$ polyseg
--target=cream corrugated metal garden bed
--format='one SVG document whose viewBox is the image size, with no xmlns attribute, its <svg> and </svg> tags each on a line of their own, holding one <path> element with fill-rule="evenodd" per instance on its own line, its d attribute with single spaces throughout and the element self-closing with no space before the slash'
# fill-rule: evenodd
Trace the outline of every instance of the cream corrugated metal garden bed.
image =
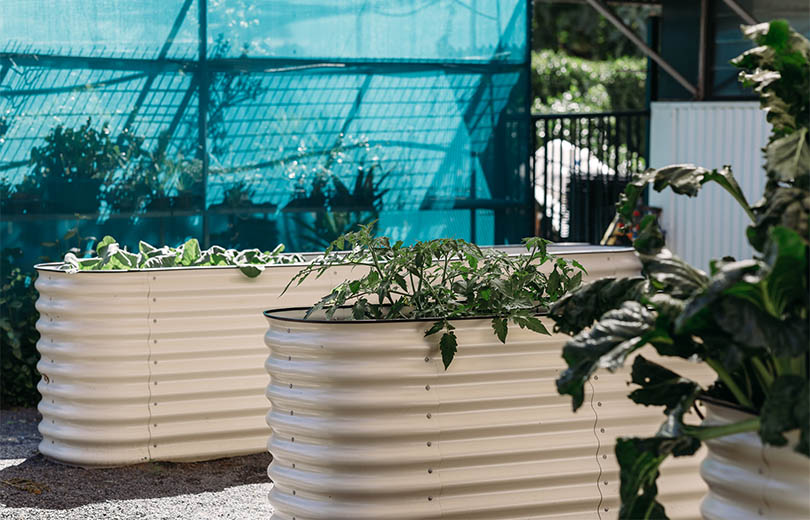
<svg viewBox="0 0 810 520">
<path fill-rule="evenodd" d="M 303 309 L 267 311 L 270 325 L 265 339 L 271 351 L 265 365 L 272 379 L 266 393 L 273 406 L 266 420 L 273 430 L 268 447 L 274 458 L 268 472 L 275 485 L 269 497 L 277 520 L 342 519 L 448 519 L 467 520 L 616 518 L 619 504 L 619 475 L 614 450 L 616 436 L 653 434 L 664 419 L 660 409 L 640 407 L 627 399 L 628 371 L 594 376 L 587 390 L 585 407 L 574 415 L 569 397 L 556 394 L 555 380 L 566 366 L 559 355 L 568 335 L 545 336 L 511 326 L 505 345 L 495 339 L 489 319 L 454 320 L 460 349 L 446 372 L 435 339 L 423 337 L 431 319 L 369 322 L 302 320 Z M 673 460 L 663 468 L 660 498 L 671 518 L 699 518 L 698 505 L 706 490 L 698 472 L 701 456 Z M 705 367 L 683 361 L 680 373 L 704 382 L 713 379 Z"/>
<path fill-rule="evenodd" d="M 67 463 L 85 466 L 115 466 L 153 460 L 202 460 L 264 451 L 270 431 L 264 420 L 269 406 L 264 394 L 268 378 L 263 366 L 267 353 L 262 339 L 267 325 L 260 311 L 273 306 L 305 306 L 313 303 L 349 274 L 336 269 L 319 280 L 312 280 L 279 298 L 281 290 L 301 266 L 289 265 L 270 266 L 260 277 L 249 279 L 232 267 L 175 268 L 127 271 L 84 271 L 72 274 L 59 271 L 54 265 L 39 265 L 37 279 L 41 362 L 37 365 L 43 377 L 38 387 L 43 397 L 39 407 L 42 414 L 40 451 L 46 456 Z M 638 264 L 630 249 L 583 247 L 551 247 L 553 252 L 580 260 L 593 278 L 637 272 Z"/>
</svg>

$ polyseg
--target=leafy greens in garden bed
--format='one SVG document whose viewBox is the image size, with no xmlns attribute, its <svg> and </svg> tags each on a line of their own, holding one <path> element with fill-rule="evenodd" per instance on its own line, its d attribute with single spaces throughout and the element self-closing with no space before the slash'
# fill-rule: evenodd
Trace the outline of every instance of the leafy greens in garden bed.
<svg viewBox="0 0 810 520">
<path fill-rule="evenodd" d="M 364 276 L 342 282 L 308 311 L 307 317 L 324 309 L 327 319 L 334 319 L 336 310 L 351 302 L 351 318 L 356 319 L 436 319 L 424 336 L 441 333 L 440 348 L 445 369 L 451 364 L 458 347 L 453 319 L 467 317 L 492 317 L 492 328 L 500 341 L 505 342 L 509 323 L 544 334 L 549 334 L 537 316 L 567 291 L 580 284 L 584 268 L 577 262 L 554 257 L 547 252 L 548 241 L 540 238 L 525 239 L 527 254 L 513 257 L 499 250 L 485 250 L 461 239 L 437 239 L 405 247 L 401 241 L 394 243 L 388 237 L 374 237 L 370 225 L 336 239 L 320 258 L 308 265 L 293 278 L 288 285 L 300 284 L 311 275 L 319 277 L 334 266 L 347 264 L 365 269 Z M 549 263 L 552 269 L 547 275 L 540 268 Z M 347 253 L 337 253 L 348 245 L 352 250 Z"/>
<path fill-rule="evenodd" d="M 214 246 L 206 250 L 201 250 L 197 239 L 191 239 L 175 249 L 169 246 L 155 247 L 141 240 L 138 253 L 128 251 L 125 247 L 121 247 L 113 237 L 106 236 L 97 244 L 95 257 L 87 258 L 79 258 L 71 252 L 66 255 L 60 269 L 69 272 L 108 270 L 120 270 L 204 266 L 237 266 L 244 275 L 252 278 L 260 275 L 266 265 L 279 264 L 304 263 L 304 258 L 296 254 L 283 254 L 284 246 L 280 244 L 272 251 L 263 252 L 257 249 L 237 250 Z"/>
<path fill-rule="evenodd" d="M 757 431 L 763 443 L 778 446 L 787 445 L 786 431 L 800 430 L 796 451 L 810 457 L 810 346 L 808 266 L 810 211 L 810 97 L 810 43 L 781 20 L 744 28 L 745 34 L 759 45 L 736 59 L 744 82 L 755 87 L 774 130 L 765 151 L 767 180 L 763 198 L 750 207 L 728 166 L 715 171 L 691 165 L 677 165 L 636 174 L 617 205 L 617 219 L 629 219 L 639 197 L 650 183 L 658 192 L 668 187 L 676 193 L 694 197 L 706 182 L 717 182 L 739 203 L 753 222 L 746 232 L 750 245 L 761 254 L 750 260 L 723 259 L 712 262 L 709 274 L 694 268 L 664 248 L 663 235 L 654 216 L 645 217 L 633 246 L 642 265 L 643 278 L 602 280 L 587 284 L 560 299 L 549 311 L 558 329 L 574 336 L 562 350 L 568 368 L 557 381 L 558 393 L 571 395 L 575 411 L 583 403 L 585 382 L 599 368 L 618 369 L 633 352 L 648 344 L 660 355 L 701 360 L 717 373 L 717 381 L 708 389 L 638 355 L 632 366 L 632 382 L 639 386 L 628 396 L 637 404 L 663 406 L 667 418 L 653 438 L 619 438 L 615 450 L 621 469 L 621 519 L 667 518 L 664 506 L 656 500 L 659 467 L 668 456 L 694 455 L 702 441 L 736 433 Z M 752 419 L 721 426 L 695 426 L 684 423 L 683 416 L 703 394 L 749 409 Z"/>
</svg>

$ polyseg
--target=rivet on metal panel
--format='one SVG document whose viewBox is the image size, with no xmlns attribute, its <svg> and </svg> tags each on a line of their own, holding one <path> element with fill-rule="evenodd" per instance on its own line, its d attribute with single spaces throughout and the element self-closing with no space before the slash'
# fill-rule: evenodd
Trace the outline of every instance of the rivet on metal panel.
<svg viewBox="0 0 810 520">
<path fill-rule="evenodd" d="M 602 406 L 602 402 L 597 402 L 597 406 L 600 407 Z"/>
<path fill-rule="evenodd" d="M 157 448 L 157 444 L 153 444 L 153 447 L 156 448 Z"/>
<path fill-rule="evenodd" d="M 290 410 L 290 415 L 292 416 L 294 415 L 294 411 L 292 410 Z"/>
<path fill-rule="evenodd" d="M 603 483 L 606 487 L 608 485 L 608 481 L 604 481 Z"/>
<path fill-rule="evenodd" d="M 429 419 L 433 416 L 432 415 L 431 413 L 427 413 L 426 416 L 427 419 Z"/>
<path fill-rule="evenodd" d="M 603 454 L 602 457 L 603 459 L 607 459 L 607 455 L 605 454 Z"/>
<path fill-rule="evenodd" d="M 598 380 L 599 379 L 598 375 L 595 375 L 593 376 L 594 380 Z"/>
<path fill-rule="evenodd" d="M 295 438 L 293 437 L 291 437 L 291 442 L 295 442 Z"/>
<path fill-rule="evenodd" d="M 157 406 L 158 404 L 159 403 L 155 402 L 154 401 L 153 406 Z"/>
<path fill-rule="evenodd" d="M 433 471 L 432 468 L 428 468 L 427 472 L 430 474 L 432 474 Z"/>
<path fill-rule="evenodd" d="M 292 463 L 292 468 L 295 469 L 296 467 L 296 463 Z"/>
<path fill-rule="evenodd" d="M 294 490 L 292 490 L 292 494 L 295 495 L 296 495 L 296 491 Z"/>
<path fill-rule="evenodd" d="M 425 362 L 429 362 L 430 360 L 430 358 L 426 356 L 424 359 Z"/>
<path fill-rule="evenodd" d="M 152 276 L 154 277 L 151 279 L 156 280 L 156 276 Z"/>
<path fill-rule="evenodd" d="M 605 512 L 608 512 L 609 510 L 608 506 L 607 508 L 606 506 L 604 509 Z"/>
<path fill-rule="evenodd" d="M 288 335 L 289 334 L 291 333 L 291 329 L 289 327 L 287 330 Z"/>
<path fill-rule="evenodd" d="M 156 302 L 156 298 L 154 296 L 152 300 L 154 302 Z"/>
<path fill-rule="evenodd" d="M 157 319 L 155 319 L 157 318 L 153 319 L 153 323 L 157 323 Z"/>
<path fill-rule="evenodd" d="M 431 441 L 427 441 L 426 445 L 429 447 L 432 446 L 432 442 Z"/>
<path fill-rule="evenodd" d="M 153 342 L 154 343 L 156 344 L 158 341 L 157 339 L 154 339 Z"/>
<path fill-rule="evenodd" d="M 154 385 L 157 385 L 158 383 L 158 381 L 154 381 Z"/>
<path fill-rule="evenodd" d="M 428 501 L 432 501 L 433 499 L 433 497 L 431 496 L 429 496 L 427 497 Z"/>
<path fill-rule="evenodd" d="M 155 359 L 153 363 L 155 364 L 158 364 L 158 361 L 156 360 Z"/>
<path fill-rule="evenodd" d="M 600 428 L 600 432 L 603 433 L 605 433 L 605 428 Z"/>
<path fill-rule="evenodd" d="M 429 384 L 425 386 L 425 388 L 428 392 L 430 390 L 430 386 Z"/>
<path fill-rule="evenodd" d="M 288 356 L 288 361 L 291 361 L 291 356 Z"/>
<path fill-rule="evenodd" d="M 291 382 L 289 385 L 290 390 L 291 389 L 293 388 L 293 384 Z"/>
<path fill-rule="evenodd" d="M 153 424 L 153 428 L 154 426 L 155 428 L 158 427 L 158 424 Z"/>
</svg>

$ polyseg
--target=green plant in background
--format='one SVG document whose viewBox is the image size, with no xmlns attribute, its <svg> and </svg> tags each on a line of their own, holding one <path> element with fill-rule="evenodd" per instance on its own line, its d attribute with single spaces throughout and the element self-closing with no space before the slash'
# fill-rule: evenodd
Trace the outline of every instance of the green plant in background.
<svg viewBox="0 0 810 520">
<path fill-rule="evenodd" d="M 92 121 L 89 117 L 84 124 L 74 130 L 57 124 L 46 136 L 44 145 L 32 148 L 30 156 L 31 177 L 36 180 L 50 211 L 54 212 L 83 213 L 95 212 L 99 205 L 99 194 L 101 187 L 113 172 L 123 168 L 131 159 L 140 153 L 140 143 L 138 139 L 130 139 L 125 131 L 118 139 L 113 139 L 106 123 L 98 130 L 92 127 Z"/>
<path fill-rule="evenodd" d="M 383 204 L 383 197 L 389 190 L 381 187 L 393 170 L 384 171 L 376 147 L 371 147 L 365 139 L 340 135 L 336 143 L 322 152 L 312 153 L 303 146 L 299 147 L 298 157 L 288 166 L 288 176 L 296 181 L 295 196 L 285 205 L 283 212 L 292 213 L 300 243 L 295 244 L 298 250 L 318 250 L 325 249 L 342 235 L 377 220 Z M 351 183 L 344 182 L 350 178 Z"/>
<path fill-rule="evenodd" d="M 532 90 L 534 98 L 533 111 L 541 113 L 600 112 L 623 110 L 642 110 L 645 106 L 646 59 L 638 57 L 622 57 L 609 61 L 592 61 L 567 55 L 561 52 L 550 50 L 543 50 L 532 54 Z"/>
<path fill-rule="evenodd" d="M 342 282 L 307 311 L 306 318 L 323 309 L 327 319 L 334 319 L 336 310 L 350 302 L 352 319 L 431 319 L 436 321 L 425 332 L 426 337 L 441 332 L 440 348 L 445 369 L 449 366 L 457 350 L 457 340 L 451 320 L 466 317 L 491 317 L 493 330 L 501 342 L 506 341 L 509 323 L 544 334 L 549 334 L 537 316 L 567 291 L 579 285 L 584 269 L 577 262 L 556 258 L 547 252 L 548 241 L 540 238 L 525 239 L 527 254 L 514 257 L 497 250 L 484 250 L 475 245 L 459 239 L 438 239 L 406 246 L 400 241 L 393 244 L 388 237 L 374 237 L 370 224 L 339 238 L 328 247 L 323 256 L 306 266 L 289 282 L 285 291 L 294 284 L 299 285 L 310 276 L 319 277 L 336 265 L 349 265 L 364 268 L 365 275 Z M 547 275 L 540 269 L 547 264 L 552 267 Z M 347 245 L 351 252 L 338 254 Z"/>
<path fill-rule="evenodd" d="M 237 250 L 214 246 L 206 250 L 201 250 L 197 239 L 190 239 L 177 248 L 167 246 L 155 247 L 143 241 L 139 242 L 139 249 L 137 253 L 128 251 L 125 247 L 121 247 L 113 237 L 105 236 L 96 246 L 96 256 L 81 259 L 71 252 L 67 254 L 59 268 L 70 273 L 75 273 L 81 271 L 120 270 L 202 266 L 237 266 L 244 275 L 252 278 L 258 276 L 267 265 L 277 264 L 300 263 L 304 261 L 300 255 L 283 253 L 285 247 L 281 244 L 271 251 L 261 251 L 257 249 Z"/>
<path fill-rule="evenodd" d="M 639 197 L 650 183 L 658 192 L 668 187 L 676 193 L 695 196 L 706 182 L 719 183 L 742 207 L 753 221 L 747 232 L 750 244 L 760 253 L 755 259 L 738 261 L 727 257 L 713 262 L 709 274 L 693 268 L 664 248 L 663 236 L 654 215 L 645 217 L 634 246 L 643 267 L 641 278 L 604 279 L 586 285 L 560 299 L 550 310 L 557 329 L 574 336 L 565 346 L 562 354 L 569 368 L 557 381 L 559 393 L 571 395 L 575 411 L 583 402 L 585 381 L 599 368 L 617 369 L 635 350 L 650 344 L 660 355 L 699 359 L 716 372 L 717 380 L 709 389 L 639 355 L 633 363 L 631 378 L 638 387 L 628 396 L 637 404 L 663 406 L 666 419 L 653 438 L 618 438 L 616 452 L 621 468 L 621 519 L 666 518 L 663 505 L 656 501 L 659 466 L 668 456 L 694 455 L 702 441 L 738 432 L 757 431 L 763 443 L 779 446 L 787 444 L 784 432 L 799 429 L 800 435 L 796 451 L 810 457 L 810 387 L 808 380 L 810 357 L 808 262 L 810 214 L 810 139 L 808 129 L 810 78 L 810 43 L 781 20 L 744 28 L 745 35 L 760 45 L 734 60 L 742 68 L 741 79 L 755 88 L 774 128 L 765 152 L 767 181 L 763 199 L 750 207 L 728 166 L 715 171 L 690 165 L 678 165 L 637 174 L 617 205 L 618 219 L 630 219 Z M 684 423 L 684 414 L 705 394 L 750 410 L 752 419 L 725 426 L 695 426 Z"/>
<path fill-rule="evenodd" d="M 15 406 L 34 406 L 39 400 L 40 396 L 36 388 L 40 376 L 36 368 L 39 356 L 35 346 L 40 336 L 35 327 L 39 316 L 35 306 L 38 294 L 34 286 L 36 274 L 24 272 L 19 264 L 23 252 L 17 248 L 4 248 L 0 254 L 0 272 L 2 276 L 2 289 L 0 297 L 0 405 L 4 408 Z"/>
</svg>

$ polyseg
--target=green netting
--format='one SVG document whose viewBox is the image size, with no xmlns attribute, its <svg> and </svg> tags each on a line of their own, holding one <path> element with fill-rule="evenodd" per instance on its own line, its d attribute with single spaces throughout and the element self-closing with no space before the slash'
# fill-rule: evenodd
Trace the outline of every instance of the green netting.
<svg viewBox="0 0 810 520">
<path fill-rule="evenodd" d="M 379 219 L 379 232 L 407 241 L 444 236 L 470 238 L 482 244 L 513 243 L 531 232 L 530 125 L 528 114 L 527 9 L 526 0 L 348 0 L 344 1 L 150 0 L 4 0 L 0 28 L 0 180 L 2 184 L 2 244 L 24 249 L 29 260 L 55 253 L 66 244 L 41 247 L 75 228 L 82 237 L 111 234 L 132 245 L 138 240 L 175 244 L 189 237 L 233 247 L 271 247 L 281 240 L 294 250 L 314 250 L 359 222 Z"/>
</svg>

